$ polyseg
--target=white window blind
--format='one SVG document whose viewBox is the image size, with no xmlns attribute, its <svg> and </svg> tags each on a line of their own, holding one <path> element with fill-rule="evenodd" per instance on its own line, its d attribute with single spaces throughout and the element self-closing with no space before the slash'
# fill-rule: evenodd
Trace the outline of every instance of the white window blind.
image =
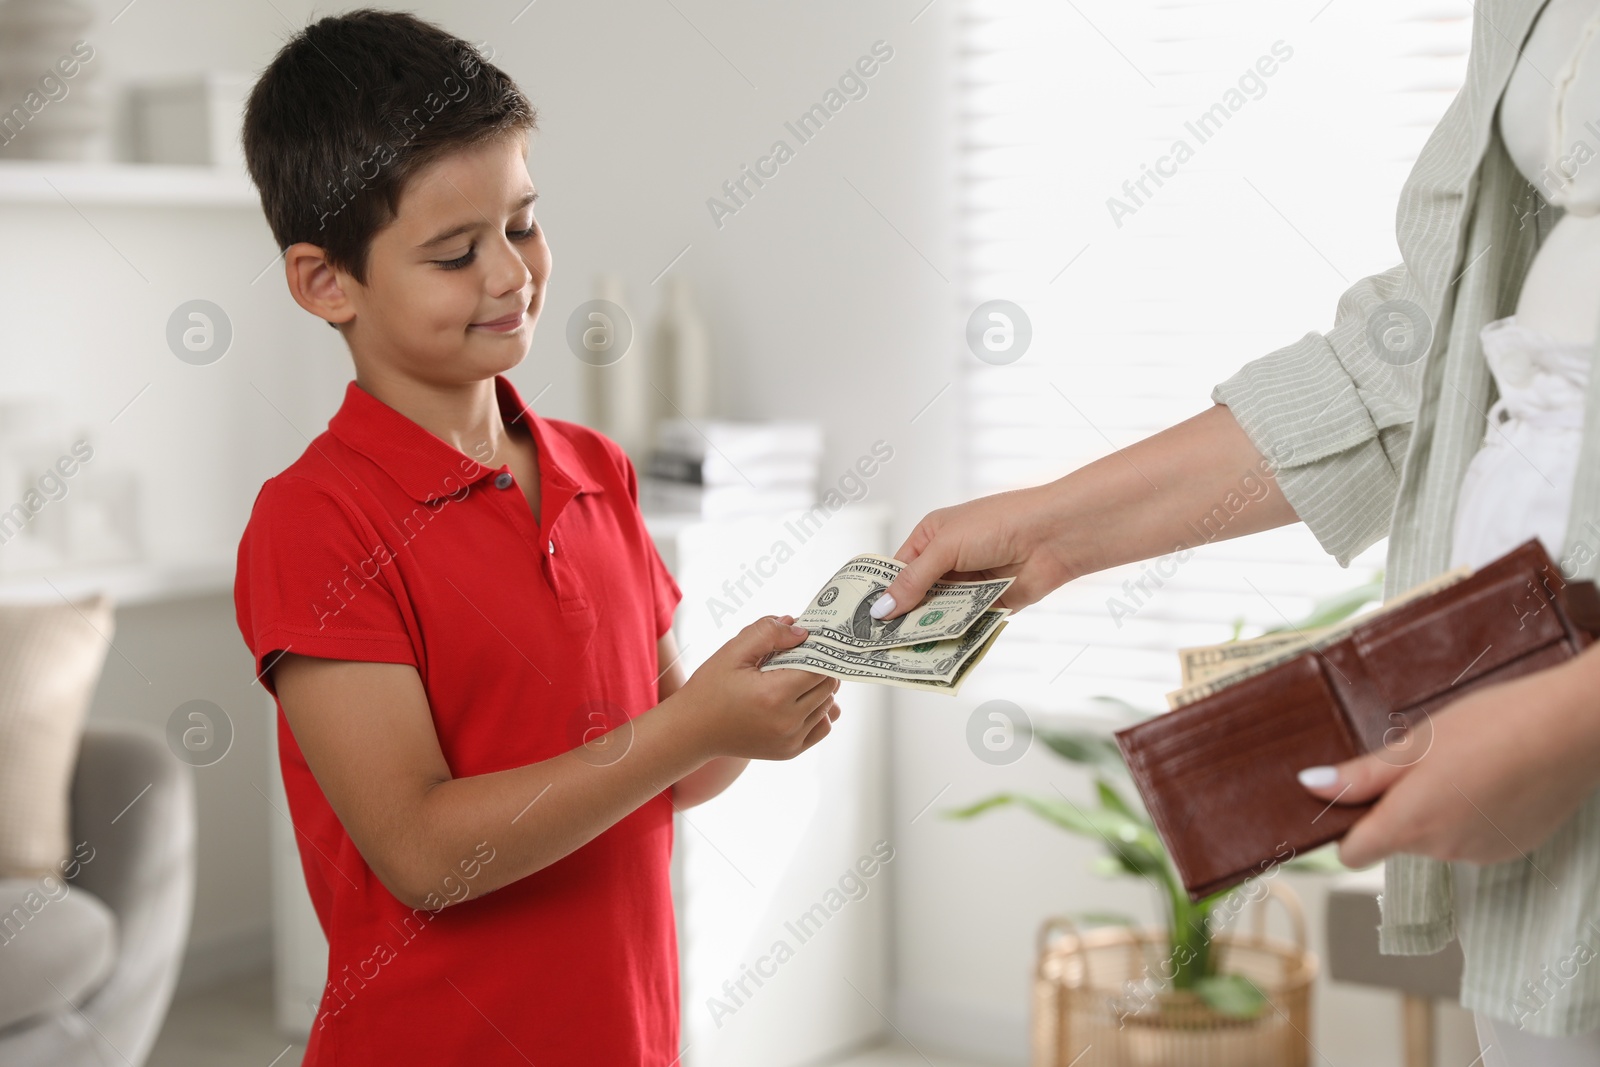
<svg viewBox="0 0 1600 1067">
<path fill-rule="evenodd" d="M 1002 367 L 966 360 L 967 489 L 975 495 L 1046 481 L 1209 407 L 1211 388 L 1249 360 L 1330 326 L 1338 297 L 1350 283 L 1400 262 L 1393 226 L 1398 193 L 1425 139 L 1461 85 L 1469 42 L 1471 5 L 1465 0 L 1378 0 L 1195 2 L 1191 0 L 962 0 L 958 91 L 963 313 L 996 298 L 1019 304 L 1032 321 L 1032 344 L 1021 359 Z M 1080 579 L 1018 616 L 968 688 L 978 700 L 1002 696 L 1036 712 L 1092 713 L 1091 697 L 1106 693 L 1154 710 L 1178 680 L 1176 648 L 1227 639 L 1237 618 L 1248 634 L 1301 617 L 1318 598 L 1365 582 L 1383 564 L 1383 542 L 1341 570 L 1302 525 L 1205 546 L 1168 576 L 1128 592 L 1146 568 L 1139 564 Z"/>
</svg>

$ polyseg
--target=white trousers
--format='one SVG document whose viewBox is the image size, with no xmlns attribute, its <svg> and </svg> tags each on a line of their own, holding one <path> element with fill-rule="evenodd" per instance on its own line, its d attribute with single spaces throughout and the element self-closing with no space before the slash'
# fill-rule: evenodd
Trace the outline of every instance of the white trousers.
<svg viewBox="0 0 1600 1067">
<path fill-rule="evenodd" d="M 1486 323 L 1481 335 L 1484 353 L 1501 396 L 1488 413 L 1488 428 L 1482 445 L 1473 458 L 1458 491 L 1450 566 L 1483 566 L 1531 537 L 1538 536 L 1555 562 L 1560 563 L 1582 435 L 1584 394 L 1592 351 L 1590 346 L 1557 341 L 1539 331 L 1520 325 L 1513 316 Z"/>
<path fill-rule="evenodd" d="M 1600 1031 L 1560 1038 L 1541 1037 L 1520 1030 L 1515 1024 L 1493 1019 L 1475 1012 L 1474 1016 L 1481 1053 L 1481 1067 L 1595 1067 L 1600 1064 Z"/>
<path fill-rule="evenodd" d="M 1480 339 L 1501 396 L 1488 414 L 1489 425 L 1483 446 L 1473 459 L 1459 490 L 1451 565 L 1482 566 L 1534 535 L 1560 563 L 1583 424 L 1583 397 L 1592 358 L 1590 346 L 1562 342 L 1522 325 L 1513 316 L 1486 324 Z M 1600 1067 L 1600 1031 L 1560 1038 L 1535 1036 L 1508 1022 L 1474 1013 L 1483 1067 Z"/>
</svg>

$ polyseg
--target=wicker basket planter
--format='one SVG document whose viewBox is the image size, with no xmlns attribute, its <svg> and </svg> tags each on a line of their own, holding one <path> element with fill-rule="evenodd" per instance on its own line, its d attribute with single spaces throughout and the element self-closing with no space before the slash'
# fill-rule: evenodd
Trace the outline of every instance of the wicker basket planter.
<svg viewBox="0 0 1600 1067">
<path fill-rule="evenodd" d="M 1267 1008 L 1251 1019 L 1221 1014 L 1190 991 L 1172 989 L 1161 977 L 1170 951 L 1166 932 L 1158 929 L 1104 928 L 1080 933 L 1068 919 L 1048 919 L 1040 929 L 1032 1021 L 1032 1067 L 1306 1067 L 1310 1061 L 1310 997 L 1318 961 L 1307 949 L 1304 917 L 1296 897 L 1284 887 L 1272 884 L 1268 896 L 1254 905 L 1251 933 L 1222 932 L 1213 939 L 1219 972 L 1248 977 L 1267 998 Z M 1266 900 L 1277 899 L 1289 915 L 1295 941 L 1289 942 L 1264 936 Z"/>
</svg>

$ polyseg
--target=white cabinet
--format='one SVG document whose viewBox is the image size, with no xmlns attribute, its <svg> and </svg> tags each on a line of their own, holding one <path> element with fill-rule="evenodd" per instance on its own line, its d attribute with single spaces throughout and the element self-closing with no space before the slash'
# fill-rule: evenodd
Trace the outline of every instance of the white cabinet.
<svg viewBox="0 0 1600 1067">
<path fill-rule="evenodd" d="M 792 762 L 754 763 L 723 796 L 677 816 L 673 866 L 682 980 L 684 1067 L 790 1067 L 860 1044 L 880 1033 L 888 1007 L 888 901 L 895 865 L 887 855 L 887 693 L 881 688 L 846 683 L 837 699 L 844 712 L 828 739 Z M 838 566 L 857 552 L 887 550 L 885 509 L 863 504 L 803 515 L 718 522 L 650 519 L 658 547 L 685 594 L 674 625 L 686 668 L 692 670 L 749 622 L 765 614 L 798 613 Z M 277 1021 L 287 1035 L 305 1039 L 325 980 L 327 949 L 307 894 L 291 827 L 281 816 L 272 822 Z M 273 805 L 287 814 L 273 731 L 271 775 Z"/>
<path fill-rule="evenodd" d="M 791 762 L 754 762 L 722 796 L 678 816 L 675 853 L 686 1067 L 791 1067 L 855 1046 L 881 1033 L 888 1009 L 888 904 L 895 863 L 880 860 L 887 842 L 887 690 L 846 683 L 837 697 L 842 713 L 829 738 Z M 658 543 L 684 594 L 674 627 L 690 671 L 748 623 L 766 614 L 798 614 L 838 566 L 856 553 L 888 550 L 884 508 L 850 504 L 837 512 L 684 525 L 653 523 Z"/>
</svg>

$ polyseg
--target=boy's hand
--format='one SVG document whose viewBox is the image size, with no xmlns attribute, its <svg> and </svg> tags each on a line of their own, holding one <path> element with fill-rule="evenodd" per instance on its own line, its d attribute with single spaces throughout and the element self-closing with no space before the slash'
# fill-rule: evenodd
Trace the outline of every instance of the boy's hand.
<svg viewBox="0 0 1600 1067">
<path fill-rule="evenodd" d="M 749 625 L 702 664 L 673 698 L 682 702 L 683 714 L 694 721 L 710 755 L 780 760 L 793 758 L 826 736 L 839 713 L 833 698 L 840 683 L 835 679 L 795 670 L 759 671 L 760 662 L 772 651 L 796 647 L 808 632 L 792 625 L 793 617 L 766 617 Z"/>
</svg>

